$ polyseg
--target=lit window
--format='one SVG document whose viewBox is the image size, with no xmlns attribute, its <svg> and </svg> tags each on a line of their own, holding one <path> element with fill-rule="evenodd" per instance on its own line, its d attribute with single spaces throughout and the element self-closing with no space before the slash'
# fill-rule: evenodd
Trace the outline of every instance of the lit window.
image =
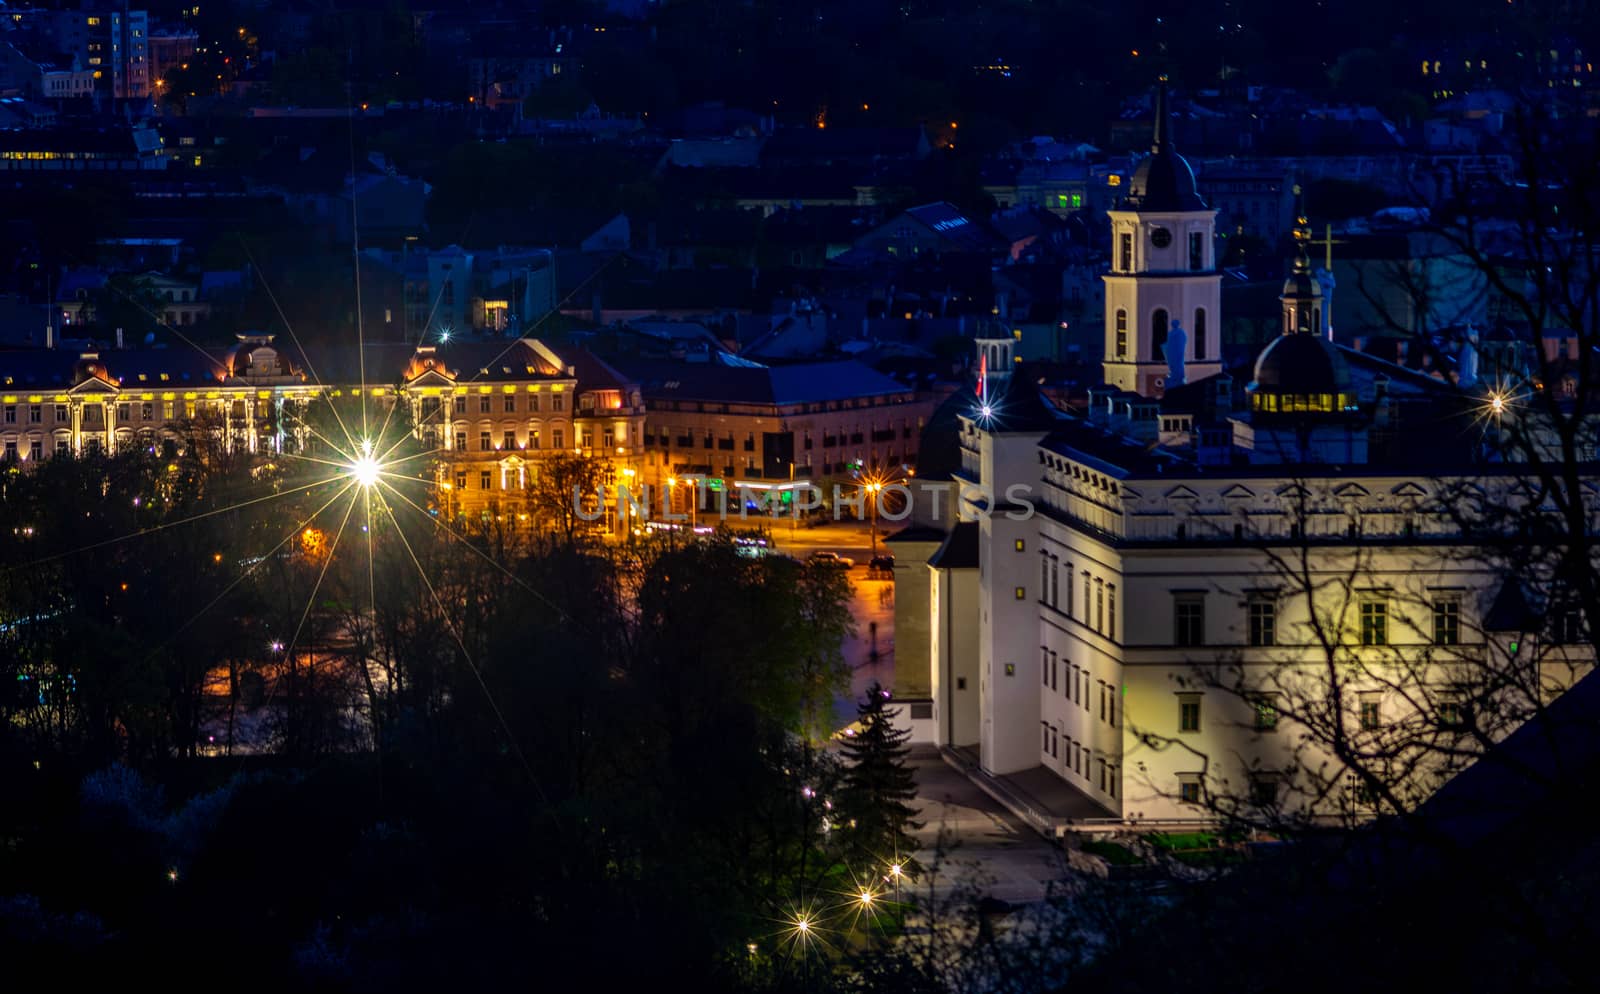
<svg viewBox="0 0 1600 994">
<path fill-rule="evenodd" d="M 1363 601 L 1360 606 L 1361 644 L 1365 646 L 1380 646 L 1387 645 L 1387 604 L 1382 601 Z"/>
<path fill-rule="evenodd" d="M 1260 694 L 1253 699 L 1254 721 L 1255 730 L 1259 732 L 1270 732 L 1277 730 L 1279 714 L 1276 695 L 1270 694 Z"/>
</svg>

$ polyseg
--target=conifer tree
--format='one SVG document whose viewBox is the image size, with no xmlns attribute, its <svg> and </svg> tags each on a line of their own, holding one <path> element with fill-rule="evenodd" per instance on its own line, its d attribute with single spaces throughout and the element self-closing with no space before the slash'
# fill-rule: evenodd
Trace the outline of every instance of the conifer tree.
<svg viewBox="0 0 1600 994">
<path fill-rule="evenodd" d="M 857 707 L 860 728 L 845 740 L 846 766 L 843 795 L 846 816 L 853 822 L 852 845 L 859 856 L 874 858 L 906 858 L 918 846 L 908 831 L 921 826 L 913 821 L 916 786 L 908 760 L 910 731 L 893 725 L 899 710 L 889 707 L 889 694 L 874 681 Z"/>
</svg>

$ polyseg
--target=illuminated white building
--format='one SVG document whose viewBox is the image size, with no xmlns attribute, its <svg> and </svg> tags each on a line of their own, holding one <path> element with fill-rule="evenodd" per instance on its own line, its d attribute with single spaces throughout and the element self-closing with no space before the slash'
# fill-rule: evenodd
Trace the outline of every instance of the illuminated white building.
<svg viewBox="0 0 1600 994">
<path fill-rule="evenodd" d="M 1002 337 L 976 343 L 989 374 L 978 395 L 956 399 L 960 520 L 936 549 L 898 566 L 931 574 L 910 612 L 928 605 L 913 652 L 927 654 L 934 740 L 972 759 L 1019 803 L 1063 818 L 1188 821 L 1208 818 L 1207 799 L 1229 796 L 1358 818 L 1372 809 L 1369 789 L 1286 716 L 1325 683 L 1330 664 L 1349 668 L 1328 706 L 1352 736 L 1379 741 L 1387 728 L 1464 734 L 1476 690 L 1466 678 L 1491 656 L 1516 657 L 1519 641 L 1581 641 L 1554 605 L 1535 622 L 1528 595 L 1495 559 L 1461 539 L 1462 494 L 1479 505 L 1517 508 L 1540 500 L 1515 466 L 1486 459 L 1484 441 L 1501 409 L 1477 394 L 1332 344 L 1305 250 L 1311 236 L 1302 218 L 1299 255 L 1282 293 L 1282 335 L 1262 350 L 1249 372 L 1232 375 L 1188 353 L 1190 374 L 1180 385 L 1158 374 L 1146 344 L 1149 305 L 1179 292 L 1185 313 L 1203 298 L 1216 307 L 1209 274 L 1180 278 L 1159 267 L 1125 266 L 1108 278 L 1105 388 L 1091 391 L 1088 411 L 1069 415 L 1045 402 Z M 1209 244 L 1209 213 L 1194 194 L 1192 174 L 1157 131 L 1155 151 L 1135 173 L 1129 202 L 1112 212 L 1114 231 L 1145 240 L 1154 223 L 1176 231 L 1201 230 Z M 1408 788 L 1426 793 L 1453 771 L 1438 764 L 1418 766 Z M 933 549 L 926 519 L 908 531 L 902 549 Z M 1121 310 L 1141 332 L 1125 350 Z M 1540 693 L 1557 692 L 1561 679 L 1541 677 Z M 1150 177 L 1168 185 L 1153 204 Z"/>
</svg>

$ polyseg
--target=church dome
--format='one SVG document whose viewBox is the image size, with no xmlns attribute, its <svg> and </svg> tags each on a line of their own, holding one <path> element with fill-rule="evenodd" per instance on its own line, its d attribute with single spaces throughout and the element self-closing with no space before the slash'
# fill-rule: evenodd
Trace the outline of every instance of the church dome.
<svg viewBox="0 0 1600 994">
<path fill-rule="evenodd" d="M 1357 400 L 1352 388 L 1348 367 L 1337 346 L 1320 335 L 1306 334 L 1286 334 L 1278 337 L 1263 350 L 1256 362 L 1254 380 L 1249 387 L 1252 410 L 1260 414 L 1345 413 L 1357 409 Z"/>
<path fill-rule="evenodd" d="M 1154 151 L 1137 165 L 1129 183 L 1129 190 L 1121 205 L 1126 209 L 1150 212 L 1204 211 L 1208 207 L 1198 194 L 1194 174 L 1186 160 L 1168 147 Z"/>
<path fill-rule="evenodd" d="M 1162 77 L 1156 96 L 1151 154 L 1144 158 L 1135 169 L 1128 184 L 1128 191 L 1120 205 L 1122 209 L 1150 212 L 1179 212 L 1207 210 L 1207 206 L 1198 194 L 1195 177 L 1187 161 L 1171 147 L 1166 77 Z"/>
</svg>

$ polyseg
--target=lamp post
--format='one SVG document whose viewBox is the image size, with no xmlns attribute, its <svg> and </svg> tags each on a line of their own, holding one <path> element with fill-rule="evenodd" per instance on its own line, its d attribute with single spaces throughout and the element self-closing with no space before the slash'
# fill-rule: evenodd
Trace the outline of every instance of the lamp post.
<svg viewBox="0 0 1600 994">
<path fill-rule="evenodd" d="M 868 498 L 871 504 L 870 527 L 871 556 L 877 558 L 877 538 L 879 503 L 878 502 L 883 484 L 877 481 L 867 483 L 866 488 Z"/>
</svg>

